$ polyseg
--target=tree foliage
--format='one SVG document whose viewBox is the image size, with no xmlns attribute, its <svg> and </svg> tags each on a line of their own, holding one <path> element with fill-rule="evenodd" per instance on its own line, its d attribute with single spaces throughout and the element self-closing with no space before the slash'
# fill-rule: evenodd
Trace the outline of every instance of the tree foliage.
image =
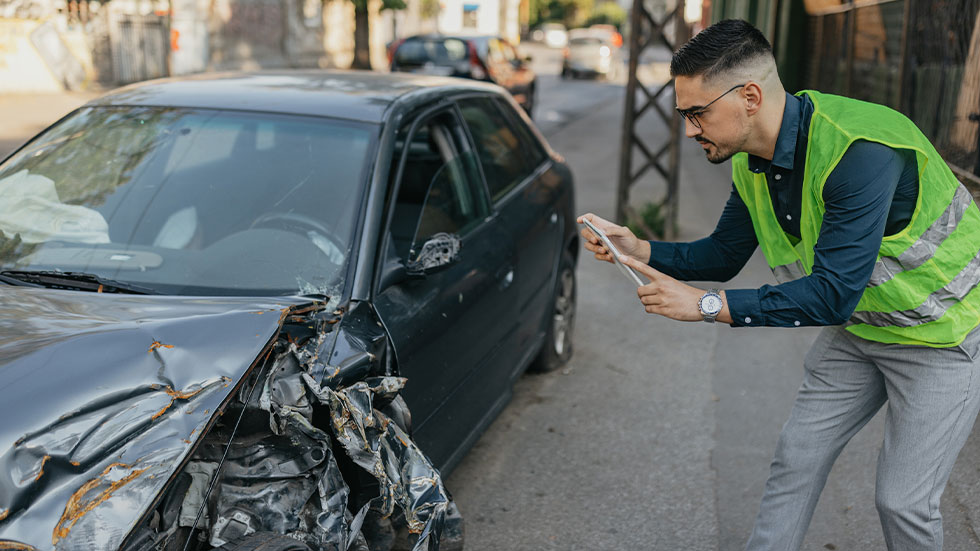
<svg viewBox="0 0 980 551">
<path fill-rule="evenodd" d="M 614 1 L 602 0 L 542 0 L 530 0 L 530 26 L 534 27 L 546 22 L 559 22 L 570 28 L 586 26 L 600 23 L 617 25 L 620 29 L 627 20 L 627 11 Z"/>
<path fill-rule="evenodd" d="M 610 24 L 614 25 L 621 30 L 627 19 L 628 15 L 625 9 L 616 2 L 611 2 L 605 1 L 596 5 L 591 15 L 585 24 L 587 25 L 600 24 Z"/>
</svg>

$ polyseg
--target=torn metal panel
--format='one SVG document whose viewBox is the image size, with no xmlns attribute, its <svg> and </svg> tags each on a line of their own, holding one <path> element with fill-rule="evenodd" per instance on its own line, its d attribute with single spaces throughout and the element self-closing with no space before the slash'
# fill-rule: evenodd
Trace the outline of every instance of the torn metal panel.
<svg viewBox="0 0 980 551">
<path fill-rule="evenodd" d="M 311 377 L 306 377 L 306 381 L 316 396 L 329 405 L 335 435 L 353 460 L 378 480 L 382 492 L 374 504 L 386 518 L 393 513 L 396 505 L 401 508 L 410 531 L 420 536 L 413 550 L 438 550 L 444 530 L 461 537 L 461 520 L 449 495 L 443 486 L 440 474 L 403 429 L 390 418 L 374 408 L 374 401 L 392 401 L 405 383 L 405 379 L 394 377 L 378 377 L 359 382 L 340 390 L 318 387 Z"/>
<path fill-rule="evenodd" d="M 295 345 L 280 343 L 280 349 L 270 368 L 259 379 L 260 388 L 247 404 L 232 405 L 228 413 L 228 419 L 241 417 L 242 421 L 233 435 L 231 423 L 216 426 L 195 457 L 195 461 L 218 462 L 225 458 L 219 469 L 217 485 L 206 506 L 210 518 L 208 540 L 211 546 L 219 546 L 250 533 L 265 531 L 288 535 L 318 549 L 345 550 L 351 535 L 347 505 L 348 490 L 332 454 L 330 435 L 312 424 L 313 405 L 308 398 L 302 377 L 305 372 L 297 358 L 298 351 Z M 200 497 L 188 492 L 186 500 L 200 501 Z"/>
<path fill-rule="evenodd" d="M 0 543 L 47 549 L 117 548 L 145 510 L 151 505 L 245 373 L 279 329 L 281 311 L 302 304 L 301 299 L 266 300 L 227 298 L 217 299 L 111 295 L 0 286 L 0 419 L 0 512 Z"/>
<path fill-rule="evenodd" d="M 373 375 L 391 374 L 387 365 L 378 365 L 378 360 L 384 357 L 387 362 L 392 358 L 386 356 L 387 348 L 386 334 L 371 306 L 365 302 L 360 302 L 353 305 L 349 312 L 344 313 L 344 323 L 339 326 L 330 355 L 320 354 L 322 361 L 305 364 L 311 376 L 321 385 L 336 388 L 347 386 Z"/>
</svg>

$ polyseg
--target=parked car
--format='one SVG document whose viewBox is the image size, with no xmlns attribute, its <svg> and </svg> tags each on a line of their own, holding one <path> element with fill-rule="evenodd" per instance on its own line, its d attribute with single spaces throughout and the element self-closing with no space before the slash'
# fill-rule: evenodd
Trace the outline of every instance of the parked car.
<svg viewBox="0 0 980 551">
<path fill-rule="evenodd" d="M 588 30 L 572 34 L 567 47 L 563 51 L 563 59 L 561 75 L 563 78 L 584 76 L 614 78 L 621 62 L 618 55 L 618 49 L 600 35 Z"/>
<path fill-rule="evenodd" d="M 492 82 L 506 88 L 528 114 L 532 114 L 536 98 L 537 77 L 530 65 L 531 57 L 521 53 L 504 38 L 493 36 L 464 36 L 420 35 L 394 42 L 390 50 L 390 69 L 394 72 L 409 72 L 419 74 L 460 77 Z"/>
<path fill-rule="evenodd" d="M 621 48 L 623 45 L 623 39 L 622 35 L 618 30 L 616 26 L 611 24 L 594 24 L 587 28 L 589 31 L 598 35 L 605 39 L 614 48 Z"/>
<path fill-rule="evenodd" d="M 553 370 L 570 360 L 574 320 L 577 243 L 571 173 L 505 91 L 494 85 L 458 79 L 354 72 L 285 71 L 167 79 L 127 87 L 85 105 L 41 133 L 0 164 L 0 488 L 0 549 L 205 550 L 387 549 L 397 537 L 414 533 L 415 549 L 461 548 L 461 518 L 441 482 L 507 402 L 515 379 L 526 369 Z"/>
</svg>

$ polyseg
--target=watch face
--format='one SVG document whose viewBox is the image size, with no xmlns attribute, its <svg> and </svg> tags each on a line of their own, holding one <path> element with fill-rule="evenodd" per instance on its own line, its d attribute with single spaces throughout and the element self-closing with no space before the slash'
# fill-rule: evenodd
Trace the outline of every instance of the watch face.
<svg viewBox="0 0 980 551">
<path fill-rule="evenodd" d="M 706 314 L 716 314 L 722 310 L 722 303 L 721 299 L 718 295 L 708 294 L 703 297 L 701 301 L 701 309 Z"/>
</svg>

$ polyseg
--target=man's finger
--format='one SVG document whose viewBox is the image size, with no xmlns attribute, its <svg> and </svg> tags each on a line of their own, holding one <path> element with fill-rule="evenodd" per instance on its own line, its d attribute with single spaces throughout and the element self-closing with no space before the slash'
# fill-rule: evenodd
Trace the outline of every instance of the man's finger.
<svg viewBox="0 0 980 551">
<path fill-rule="evenodd" d="M 594 225 L 604 232 L 608 234 L 611 229 L 619 227 L 617 225 L 601 217 L 590 212 L 589 212 L 582 215 L 577 218 L 577 223 L 584 224 L 584 220 L 587 219 Z"/>
<path fill-rule="evenodd" d="M 584 238 L 587 244 L 599 244 L 600 240 L 596 234 L 586 227 L 580 231 L 580 235 Z"/>
<path fill-rule="evenodd" d="M 640 262 L 632 257 L 625 255 L 621 255 L 620 260 L 626 265 L 645 276 L 652 282 L 653 282 L 661 278 L 663 274 L 648 265 L 648 264 Z"/>
</svg>

